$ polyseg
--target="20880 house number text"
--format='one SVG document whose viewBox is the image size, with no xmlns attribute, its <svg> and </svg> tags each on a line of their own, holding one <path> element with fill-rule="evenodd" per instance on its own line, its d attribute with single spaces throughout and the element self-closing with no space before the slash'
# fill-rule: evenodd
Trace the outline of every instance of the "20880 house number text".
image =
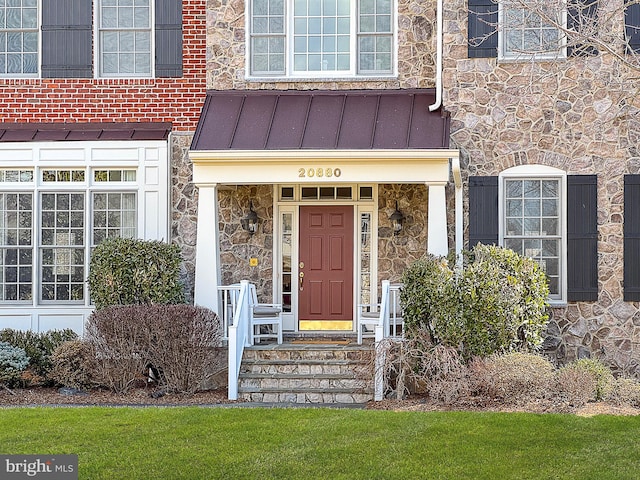
<svg viewBox="0 0 640 480">
<path fill-rule="evenodd" d="M 319 167 L 312 167 L 310 168 L 298 168 L 298 174 L 299 178 L 320 178 L 324 177 L 328 178 L 341 176 L 341 168 Z"/>
</svg>

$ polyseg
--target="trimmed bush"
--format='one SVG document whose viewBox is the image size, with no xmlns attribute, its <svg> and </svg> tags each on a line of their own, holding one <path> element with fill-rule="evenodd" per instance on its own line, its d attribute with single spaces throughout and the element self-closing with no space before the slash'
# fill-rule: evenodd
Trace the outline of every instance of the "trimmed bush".
<svg viewBox="0 0 640 480">
<path fill-rule="evenodd" d="M 97 377 L 107 386 L 117 392 L 126 392 L 138 379 L 144 379 L 144 372 L 151 367 L 160 374 L 158 380 L 163 389 L 173 392 L 195 393 L 214 371 L 215 367 L 222 359 L 218 351 L 221 338 L 220 322 L 216 314 L 206 308 L 183 305 L 148 305 L 107 307 L 93 313 L 87 322 L 87 338 L 95 352 L 97 360 Z"/>
<path fill-rule="evenodd" d="M 115 305 L 158 304 L 175 304 L 184 302 L 183 290 L 179 280 L 181 257 L 179 247 L 158 241 L 147 241 L 114 237 L 106 240 L 96 247 L 91 257 L 88 281 L 91 297 L 97 309 Z"/>
<path fill-rule="evenodd" d="M 541 345 L 548 318 L 547 309 L 548 288 L 545 274 L 534 260 L 520 256 L 508 249 L 478 244 L 471 252 L 466 253 L 464 267 L 452 269 L 444 259 L 431 256 L 421 259 L 404 272 L 401 296 L 405 322 L 409 333 L 425 326 L 434 343 L 457 348 L 467 361 L 473 357 L 520 350 L 533 352 Z"/>
<path fill-rule="evenodd" d="M 579 372 L 583 372 L 586 376 L 593 380 L 588 384 L 592 387 L 592 400 L 599 401 L 606 400 L 613 389 L 615 380 L 611 371 L 606 365 L 599 360 L 594 358 L 583 358 L 571 363 L 563 368 L 563 370 L 575 370 Z"/>
<path fill-rule="evenodd" d="M 561 368 L 556 373 L 556 381 L 552 394 L 559 402 L 564 402 L 573 407 L 580 407 L 587 403 L 595 400 L 596 380 L 592 374 L 584 370 L 570 366 Z"/>
<path fill-rule="evenodd" d="M 67 387 L 79 389 L 87 389 L 97 384 L 94 375 L 97 367 L 95 353 L 90 344 L 81 340 L 73 340 L 61 344 L 53 353 L 51 358 L 52 364 L 52 368 L 50 372 L 50 378 L 58 384 Z"/>
<path fill-rule="evenodd" d="M 30 360 L 28 366 L 32 373 L 43 378 L 47 381 L 49 373 L 52 367 L 51 356 L 54 350 L 62 344 L 67 341 L 73 340 L 78 338 L 77 334 L 71 329 L 59 330 L 54 330 L 43 332 L 24 331 L 9 329 L 4 329 L 0 331 L 0 341 L 6 342 L 11 345 L 23 349 L 26 353 Z"/>
<path fill-rule="evenodd" d="M 607 399 L 612 402 L 619 405 L 629 405 L 636 408 L 640 408 L 640 384 L 637 379 L 625 378 L 619 378 L 614 381 L 613 387 Z"/>
<path fill-rule="evenodd" d="M 507 404 L 520 404 L 547 397 L 552 390 L 555 373 L 555 367 L 549 360 L 539 355 L 519 352 L 500 355 L 495 355 L 485 358 L 477 358 L 472 361 L 469 368 L 473 384 L 473 390 L 475 394 L 492 399 L 498 399 Z"/>
<path fill-rule="evenodd" d="M 3 384 L 8 387 L 12 387 L 18 383 L 22 374 L 29 364 L 29 359 L 24 349 L 13 346 L 6 342 L 0 342 L 0 384 Z"/>
</svg>

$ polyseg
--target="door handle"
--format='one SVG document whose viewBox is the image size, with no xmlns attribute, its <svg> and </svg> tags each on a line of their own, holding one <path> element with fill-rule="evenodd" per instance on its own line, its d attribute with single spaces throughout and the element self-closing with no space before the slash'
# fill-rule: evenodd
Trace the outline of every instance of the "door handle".
<svg viewBox="0 0 640 480">
<path fill-rule="evenodd" d="M 300 272 L 299 275 L 300 280 L 299 283 L 299 287 L 300 291 L 303 291 L 304 287 L 303 288 L 304 272 Z"/>
</svg>

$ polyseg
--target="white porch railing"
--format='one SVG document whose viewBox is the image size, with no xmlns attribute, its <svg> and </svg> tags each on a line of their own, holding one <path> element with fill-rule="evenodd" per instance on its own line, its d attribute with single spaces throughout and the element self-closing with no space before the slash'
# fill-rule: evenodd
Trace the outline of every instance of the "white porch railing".
<svg viewBox="0 0 640 480">
<path fill-rule="evenodd" d="M 226 308 L 222 310 L 223 316 L 227 314 L 227 311 L 231 311 L 233 316 L 232 324 L 228 326 L 228 398 L 235 401 L 238 397 L 238 381 L 240 369 L 244 348 L 249 345 L 250 297 L 250 285 L 248 281 L 242 280 L 238 287 L 234 286 L 221 287 L 221 290 L 232 299 L 232 308 Z"/>
<path fill-rule="evenodd" d="M 235 401 L 238 397 L 238 380 L 244 348 L 250 345 L 251 299 L 251 285 L 246 279 L 237 284 L 218 287 L 220 312 L 223 321 L 224 337 L 228 342 L 228 398 Z M 386 338 L 401 338 L 403 331 L 403 320 L 400 299 L 401 284 L 392 284 L 387 280 L 383 280 L 381 286 L 381 301 L 379 305 L 373 306 L 379 308 L 373 324 L 376 349 L 375 360 L 374 387 L 374 401 L 383 401 L 384 391 L 384 367 L 386 359 L 385 348 L 378 348 Z M 358 318 L 357 329 L 363 328 Z M 367 323 L 371 325 L 370 319 Z"/>
</svg>

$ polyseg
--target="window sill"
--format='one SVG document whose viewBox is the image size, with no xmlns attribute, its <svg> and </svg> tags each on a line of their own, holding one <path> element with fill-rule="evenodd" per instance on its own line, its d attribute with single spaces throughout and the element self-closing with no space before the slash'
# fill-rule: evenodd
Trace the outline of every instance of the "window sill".
<svg viewBox="0 0 640 480">
<path fill-rule="evenodd" d="M 498 57 L 498 63 L 546 63 L 563 62 L 567 60 L 567 57 L 564 55 L 551 56 L 547 57 L 531 56 L 523 55 L 516 57 Z"/>
<path fill-rule="evenodd" d="M 565 300 L 549 300 L 549 307 L 554 308 L 565 308 L 568 306 L 568 302 Z"/>
<path fill-rule="evenodd" d="M 280 77 L 258 76 L 246 76 L 245 79 L 247 82 L 274 83 L 315 83 L 338 82 L 369 82 L 390 81 L 399 79 L 397 75 L 379 75 L 377 76 L 356 76 L 334 77 Z"/>
</svg>

